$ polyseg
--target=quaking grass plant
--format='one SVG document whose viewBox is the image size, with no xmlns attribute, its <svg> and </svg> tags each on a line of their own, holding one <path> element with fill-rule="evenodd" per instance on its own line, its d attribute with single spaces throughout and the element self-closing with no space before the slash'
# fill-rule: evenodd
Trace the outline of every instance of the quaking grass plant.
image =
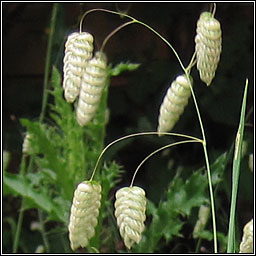
<svg viewBox="0 0 256 256">
<path fill-rule="evenodd" d="M 111 243 L 114 250 L 111 234 L 115 219 L 125 246 L 128 250 L 138 253 L 152 253 L 160 250 L 163 237 L 168 242 L 179 235 L 185 223 L 178 216 L 187 218 L 191 215 L 193 208 L 203 206 L 211 210 L 212 232 L 205 229 L 208 218 L 199 211 L 199 219 L 193 233 L 194 239 L 198 239 L 196 253 L 203 239 L 213 240 L 213 252 L 218 253 L 218 240 L 225 240 L 225 235 L 217 230 L 213 186 L 220 183 L 231 153 L 225 152 L 210 165 L 207 148 L 207 143 L 203 123 L 192 84 L 191 70 L 196 63 L 202 81 L 210 86 L 220 59 L 222 36 L 220 23 L 214 18 L 216 8 L 215 4 L 213 11 L 201 14 L 197 27 L 197 34 L 195 40 L 195 51 L 188 66 L 184 66 L 178 54 L 170 43 L 152 27 L 126 14 L 103 9 L 93 9 L 86 12 L 80 20 L 80 31 L 70 35 L 67 40 L 64 61 L 64 76 L 62 80 L 57 68 L 52 68 L 52 88 L 50 93 L 54 98 L 54 104 L 50 105 L 50 114 L 53 124 L 43 121 L 48 88 L 45 88 L 42 113 L 37 123 L 26 119 L 20 120 L 27 129 L 27 134 L 24 146 L 20 174 L 16 175 L 4 172 L 4 184 L 9 193 L 20 195 L 23 199 L 12 252 L 17 252 L 23 216 L 25 209 L 37 208 L 40 228 L 44 244 L 44 252 L 52 252 L 45 226 L 46 222 L 53 221 L 60 223 L 57 232 L 60 236 L 66 253 L 71 250 L 67 248 L 67 230 L 71 249 L 75 251 L 85 248 L 87 252 L 98 252 Z M 107 64 L 107 57 L 103 50 L 109 39 L 122 29 L 130 24 L 139 24 L 147 28 L 168 45 L 176 57 L 183 72 L 171 85 L 167 92 L 160 109 L 158 131 L 130 134 L 113 141 L 104 148 L 104 141 L 108 119 L 107 102 L 110 77 L 118 75 L 123 71 L 137 69 L 139 64 L 121 63 L 115 67 Z M 146 198 L 147 192 L 142 188 L 134 184 L 135 178 L 142 165 L 155 154 L 172 147 L 188 143 L 198 143 L 202 145 L 206 168 L 206 175 L 202 169 L 193 172 L 185 181 L 178 172 L 170 182 L 164 198 L 158 205 Z M 127 139 L 149 135 L 170 136 L 179 140 L 161 147 L 149 154 L 138 166 L 134 173 L 130 186 L 117 189 L 114 214 L 112 203 L 108 196 L 110 191 L 115 189 L 121 173 L 121 167 L 113 161 L 101 163 L 104 153 L 115 144 Z M 99 51 L 93 53 L 93 36 L 82 30 L 82 24 L 88 14 L 97 11 L 106 12 L 130 19 L 131 20 L 118 27 L 106 37 Z M 241 153 L 248 81 L 246 81 L 241 117 L 235 150 L 232 198 L 228 243 L 222 242 L 222 246 L 227 246 L 227 252 L 235 252 L 237 248 L 234 242 L 235 208 L 239 177 L 239 161 Z M 202 138 L 170 132 L 180 118 L 191 94 L 200 126 Z M 54 31 L 55 18 L 58 4 L 54 4 L 52 20 L 52 31 Z M 49 39 L 48 54 L 50 55 L 52 34 Z M 208 185 L 210 199 L 205 194 Z M 151 222 L 147 224 L 147 216 L 151 216 Z M 114 232 L 116 239 L 119 240 L 118 232 Z M 49 63 L 46 69 L 49 73 Z M 53 228 L 52 233 L 56 232 Z"/>
</svg>

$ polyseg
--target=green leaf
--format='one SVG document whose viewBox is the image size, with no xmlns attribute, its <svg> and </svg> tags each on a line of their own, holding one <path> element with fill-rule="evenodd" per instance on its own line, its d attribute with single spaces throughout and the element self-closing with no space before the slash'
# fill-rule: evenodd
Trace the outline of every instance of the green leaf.
<svg viewBox="0 0 256 256">
<path fill-rule="evenodd" d="M 211 166 L 210 168 L 212 173 L 212 184 L 215 185 L 219 183 L 223 180 L 223 177 L 224 171 L 227 165 L 229 159 L 228 154 L 229 153 L 225 152 L 219 156 L 214 162 Z"/>
<path fill-rule="evenodd" d="M 67 224 L 68 223 L 68 219 L 71 202 L 60 197 L 58 198 L 52 199 L 49 194 L 49 191 L 45 188 L 39 185 L 37 189 L 32 186 L 37 184 L 41 178 L 41 177 L 37 176 L 38 173 L 32 175 L 32 173 L 28 174 L 27 177 L 19 174 L 4 173 L 3 179 L 4 183 L 4 187 L 8 188 L 9 193 L 15 196 L 19 195 L 26 199 L 25 202 L 25 209 L 39 208 L 45 211 L 49 214 L 49 220 L 61 221 Z M 33 180 L 34 184 L 30 182 Z"/>
<path fill-rule="evenodd" d="M 169 199 L 168 203 L 168 207 L 170 207 L 176 211 L 185 215 L 189 216 L 192 208 L 199 206 L 209 200 L 205 196 L 205 191 L 207 187 L 207 177 L 199 170 L 191 174 L 191 176 L 185 182 L 179 177 L 174 178 L 172 183 L 168 190 L 167 194 L 167 198 Z"/>
<path fill-rule="evenodd" d="M 55 129 L 46 125 L 47 124 L 42 124 L 25 119 L 21 119 L 21 123 L 26 127 L 32 138 L 31 143 L 32 152 L 36 154 L 35 160 L 40 169 L 49 169 L 55 172 L 57 178 L 51 182 L 56 186 L 57 190 L 61 191 L 64 187 L 63 195 L 66 199 L 70 199 L 72 195 L 70 192 L 73 185 L 67 171 L 66 175 L 63 175 L 63 171 L 65 170 L 66 166 L 65 159 L 63 159 L 63 151 L 64 145 L 61 144 L 66 142 L 61 138 L 59 132 Z"/>
<path fill-rule="evenodd" d="M 199 232 L 194 233 L 196 234 L 198 238 L 204 239 L 210 241 L 213 239 L 213 235 L 211 231 L 207 230 L 203 230 Z"/>
<path fill-rule="evenodd" d="M 124 63 L 122 62 L 118 64 L 114 67 L 110 69 L 109 74 L 111 76 L 117 76 L 123 72 L 126 71 L 133 71 L 137 69 L 140 65 L 141 64 L 130 63 L 128 62 Z"/>
<path fill-rule="evenodd" d="M 56 196 L 53 200 L 54 205 L 51 213 L 48 219 L 51 220 L 60 220 L 64 223 L 67 225 L 65 226 L 67 226 L 69 222 L 70 210 L 71 205 L 71 201 L 65 199 L 59 196 L 57 198 Z"/>
<path fill-rule="evenodd" d="M 5 185 L 9 187 L 12 191 L 13 196 L 14 195 L 19 195 L 25 198 L 31 199 L 35 206 L 37 206 L 49 213 L 53 210 L 52 209 L 53 205 L 50 197 L 46 194 L 42 194 L 41 191 L 36 191 L 25 177 L 18 174 L 13 174 L 4 172 L 3 179 Z"/>
<path fill-rule="evenodd" d="M 244 134 L 245 115 L 248 84 L 248 80 L 247 78 L 245 86 L 243 99 L 239 125 L 236 137 L 234 156 L 233 162 L 232 177 L 232 192 L 231 201 L 230 216 L 229 223 L 228 238 L 228 242 L 227 253 L 234 253 L 235 251 L 235 218 L 236 204 L 238 189 L 239 178 L 240 172 L 240 164 L 242 156 L 242 145 Z"/>
<path fill-rule="evenodd" d="M 144 231 L 143 235 L 145 238 L 141 241 L 139 245 L 134 248 L 133 252 L 140 253 L 153 253 L 157 249 L 158 243 L 163 236 L 166 241 L 170 241 L 174 236 L 181 236 L 180 231 L 182 228 L 184 223 L 180 220 L 179 215 L 189 216 L 193 207 L 197 207 L 206 202 L 208 202 L 208 198 L 206 192 L 205 192 L 208 184 L 206 175 L 202 174 L 202 170 L 198 170 L 191 174 L 191 176 L 187 180 L 183 180 L 180 176 L 175 176 L 169 186 L 168 190 L 166 194 L 166 200 L 160 202 L 157 208 L 153 202 L 148 201 L 147 209 L 147 213 L 152 215 L 152 220 L 148 228 Z"/>
</svg>

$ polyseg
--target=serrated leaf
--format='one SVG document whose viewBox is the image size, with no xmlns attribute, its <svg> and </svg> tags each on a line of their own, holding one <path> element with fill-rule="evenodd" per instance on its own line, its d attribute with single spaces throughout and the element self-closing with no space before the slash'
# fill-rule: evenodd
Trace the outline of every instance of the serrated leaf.
<svg viewBox="0 0 256 256">
<path fill-rule="evenodd" d="M 174 179 L 167 193 L 168 203 L 167 209 L 170 208 L 174 209 L 179 212 L 188 216 L 189 216 L 192 208 L 199 206 L 207 201 L 205 195 L 205 191 L 208 185 L 207 178 L 200 170 L 195 172 L 185 181 L 178 177 Z"/>
<path fill-rule="evenodd" d="M 63 171 L 65 170 L 66 164 L 62 157 L 65 140 L 61 139 L 60 135 L 57 130 L 43 124 L 25 119 L 20 119 L 22 125 L 26 126 L 27 130 L 32 135 L 31 144 L 32 150 L 41 156 L 36 156 L 35 160 L 38 165 L 41 169 L 48 169 L 53 170 L 56 174 L 57 178 L 51 182 L 57 187 L 59 191 L 65 188 L 63 191 L 63 196 L 67 199 L 72 197 L 72 192 L 69 192 L 72 190 L 73 184 L 70 180 L 69 175 L 63 175 Z"/>
<path fill-rule="evenodd" d="M 50 213 L 52 209 L 53 205 L 51 201 L 51 198 L 47 196 L 49 195 L 43 194 L 42 195 L 41 191 L 36 191 L 29 182 L 24 176 L 18 174 L 4 173 L 3 180 L 5 185 L 9 187 L 13 192 L 14 195 L 19 195 L 25 198 L 27 198 L 33 201 L 34 205 L 36 205 L 47 212 Z"/>
<path fill-rule="evenodd" d="M 214 162 L 211 166 L 212 178 L 212 184 L 215 185 L 222 181 L 224 172 L 225 169 L 228 161 L 228 156 L 227 152 L 225 152 L 219 156 Z"/>
<path fill-rule="evenodd" d="M 147 201 L 147 206 L 146 213 L 149 215 L 155 216 L 156 218 L 157 214 L 157 209 L 155 205 L 152 201 L 148 200 Z"/>
<path fill-rule="evenodd" d="M 58 201 L 57 199 L 52 200 L 48 193 L 47 188 L 42 187 L 38 189 L 34 188 L 32 183 L 26 177 L 19 174 L 4 173 L 4 184 L 8 189 L 9 193 L 15 196 L 22 196 L 25 200 L 24 209 L 39 208 L 43 210 L 49 214 L 49 220 L 60 221 L 67 223 L 68 221 L 68 217 L 70 205 L 70 201 L 62 199 L 61 197 Z M 33 177 L 33 179 L 36 178 L 36 173 Z M 31 179 L 31 174 L 29 176 Z"/>
<path fill-rule="evenodd" d="M 173 179 L 166 194 L 166 200 L 160 202 L 157 208 L 151 201 L 149 204 L 149 208 L 147 212 L 152 215 L 152 221 L 148 228 L 143 234 L 145 237 L 138 246 L 134 248 L 134 252 L 153 253 L 157 248 L 158 242 L 163 236 L 167 241 L 171 240 L 175 236 L 180 236 L 180 230 L 182 229 L 183 223 L 179 218 L 179 214 L 182 214 L 188 217 L 193 207 L 197 207 L 204 203 L 208 201 L 207 194 L 205 192 L 208 185 L 206 175 L 202 174 L 202 170 L 198 170 L 191 174 L 191 175 L 187 180 L 183 180 L 181 177 L 177 176 Z"/>
</svg>

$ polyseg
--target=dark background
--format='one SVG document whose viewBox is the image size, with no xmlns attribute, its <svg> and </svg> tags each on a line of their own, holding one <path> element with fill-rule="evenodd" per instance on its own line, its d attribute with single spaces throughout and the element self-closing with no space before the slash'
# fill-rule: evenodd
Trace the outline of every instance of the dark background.
<svg viewBox="0 0 256 256">
<path fill-rule="evenodd" d="M 215 18 L 221 22 L 223 37 L 223 48 L 220 62 L 214 80 L 209 88 L 200 81 L 197 70 L 193 68 L 194 87 L 205 128 L 211 163 L 218 155 L 231 148 L 238 126 L 245 79 L 249 78 L 249 84 L 246 127 L 245 132 L 249 145 L 248 150 L 250 154 L 253 148 L 254 96 L 254 4 L 244 3 L 217 3 Z M 45 60 L 49 26 L 53 3 L 2 3 L 2 53 L 3 75 L 2 79 L 3 105 L 3 149 L 11 151 L 12 155 L 10 169 L 17 172 L 19 168 L 24 131 L 19 122 L 20 118 L 38 119 L 41 109 Z M 133 132 L 156 130 L 159 107 L 169 84 L 182 72 L 178 62 L 170 48 L 150 31 L 138 24 L 133 24 L 120 31 L 109 41 L 105 49 L 109 63 L 116 64 L 123 60 L 142 64 L 137 71 L 126 73 L 112 79 L 109 95 L 110 120 L 107 129 L 106 143 Z M 167 39 L 177 51 L 185 66 L 188 64 L 193 53 L 196 22 L 201 12 L 209 11 L 210 3 L 169 3 L 132 3 L 61 3 L 54 42 L 52 58 L 52 63 L 62 70 L 63 48 L 68 34 L 78 28 L 79 19 L 84 12 L 93 8 L 104 8 L 112 10 L 127 10 L 128 14 L 150 25 Z M 124 166 L 127 173 L 123 182 L 129 181 L 134 170 L 141 160 L 155 149 L 169 142 L 169 138 L 151 138 L 133 141 L 111 157 Z M 165 189 L 166 177 L 157 175 L 166 167 L 170 155 L 156 155 L 156 157 L 138 173 L 138 181 L 151 188 L 149 193 L 152 200 L 158 201 L 159 190 Z M 96 12 L 88 15 L 82 29 L 93 34 L 96 39 L 96 46 L 100 46 L 105 37 L 115 28 L 128 20 L 115 15 L 101 12 Z M 171 158 L 175 159 L 175 166 L 188 165 L 193 169 L 205 165 L 201 148 L 192 145 L 178 147 L 172 151 Z M 181 118 L 173 131 L 201 137 L 196 113 L 191 99 Z M 242 199 L 239 207 L 245 211 L 241 217 L 241 224 L 250 217 L 253 197 L 251 188 L 246 188 L 247 177 L 241 176 Z"/>
</svg>

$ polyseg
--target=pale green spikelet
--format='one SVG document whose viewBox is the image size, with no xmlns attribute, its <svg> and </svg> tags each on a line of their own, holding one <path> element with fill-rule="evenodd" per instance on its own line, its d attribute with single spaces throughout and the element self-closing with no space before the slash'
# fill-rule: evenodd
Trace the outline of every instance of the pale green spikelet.
<svg viewBox="0 0 256 256">
<path fill-rule="evenodd" d="M 123 239 L 125 245 L 129 250 L 133 245 L 135 243 L 139 243 L 142 237 L 142 233 L 144 229 L 144 222 L 146 218 L 146 213 L 145 215 L 146 207 L 146 201 L 145 192 L 142 188 L 135 186 L 131 187 L 126 187 L 119 189 L 116 193 L 115 211 L 115 215 L 117 219 L 117 224 L 120 230 L 120 234 Z"/>
<path fill-rule="evenodd" d="M 31 138 L 32 138 L 31 134 L 27 132 L 24 138 L 23 144 L 22 146 L 22 150 L 23 154 L 28 155 L 31 153 L 32 153 L 31 142 Z"/>
<path fill-rule="evenodd" d="M 209 86 L 214 78 L 217 67 L 220 59 L 220 55 L 222 50 L 222 34 L 220 22 L 214 18 L 212 13 L 208 12 L 203 12 L 200 17 L 197 23 L 197 27 L 196 31 L 197 33 L 195 39 L 195 47 L 197 63 L 197 68 L 200 75 L 200 79 L 204 82 Z"/>
<path fill-rule="evenodd" d="M 185 74 L 179 76 L 173 81 L 166 94 L 160 108 L 160 111 L 158 119 L 158 132 L 167 132 L 171 130 L 175 125 L 184 111 L 184 109 L 188 102 L 191 92 L 189 82 Z M 192 82 L 192 77 L 190 77 L 190 82 L 192 86 L 193 80 Z"/>
<path fill-rule="evenodd" d="M 95 228 L 98 222 L 99 209 L 101 204 L 100 199 L 101 201 L 101 185 L 94 181 L 84 181 L 78 185 L 74 193 L 73 202 L 71 209 L 70 220 L 68 228 L 69 230 L 69 237 L 71 245 L 72 250 L 75 250 L 80 247 L 85 247 L 88 245 L 89 241 L 95 234 Z"/>
<path fill-rule="evenodd" d="M 242 242 L 240 244 L 240 253 L 253 253 L 253 219 L 252 219 L 244 226 L 243 233 Z"/>
<path fill-rule="evenodd" d="M 198 234 L 200 232 L 204 230 L 205 226 L 207 223 L 209 216 L 210 212 L 210 208 L 209 206 L 201 205 L 199 209 L 198 215 L 198 219 L 194 228 L 193 233 L 193 238 L 195 239 L 199 237 Z"/>
<path fill-rule="evenodd" d="M 63 87 L 65 91 L 64 95 L 66 100 L 69 102 L 73 102 L 79 94 L 80 90 L 81 83 L 81 79 L 86 67 L 88 60 L 92 58 L 93 46 L 93 36 L 86 32 L 77 33 L 79 32 L 74 32 L 68 36 L 65 46 L 65 54 L 63 62 L 64 64 L 63 71 L 64 75 L 63 82 Z"/>
<path fill-rule="evenodd" d="M 249 156 L 248 164 L 249 166 L 250 171 L 253 172 L 253 154 L 252 152 Z"/>
<path fill-rule="evenodd" d="M 76 111 L 77 122 L 82 126 L 86 125 L 94 117 L 96 112 L 98 108 L 102 93 L 106 82 L 107 72 L 107 60 L 106 55 L 102 52 L 96 52 L 94 57 L 88 61 L 88 64 L 82 77 L 80 94 L 79 95 L 79 99 Z"/>
</svg>

